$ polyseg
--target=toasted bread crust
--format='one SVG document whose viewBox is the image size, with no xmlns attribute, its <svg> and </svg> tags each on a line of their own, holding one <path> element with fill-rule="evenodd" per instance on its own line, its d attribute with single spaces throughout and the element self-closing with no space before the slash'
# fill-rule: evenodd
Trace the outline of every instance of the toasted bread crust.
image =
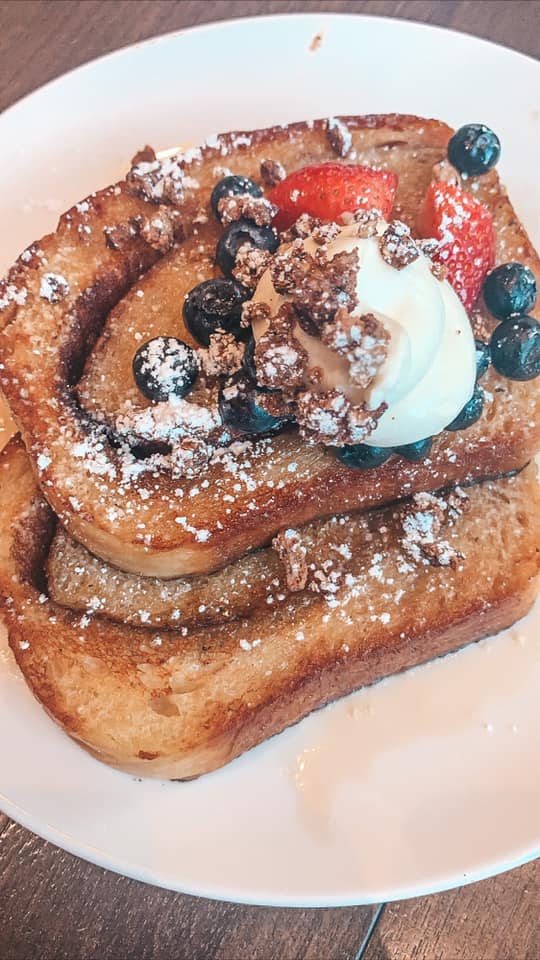
<svg viewBox="0 0 540 960">
<path fill-rule="evenodd" d="M 534 383 L 511 383 L 491 371 L 484 382 L 490 398 L 483 417 L 467 431 L 438 437 L 428 463 L 413 465 L 396 456 L 376 470 L 361 472 L 343 467 L 327 449 L 307 446 L 295 432 L 252 444 L 247 458 L 256 490 L 239 486 L 236 474 L 219 464 L 209 468 L 207 489 L 191 496 L 197 482 L 182 482 L 182 503 L 173 514 L 179 482 L 165 473 L 137 479 L 138 492 L 122 479 L 122 465 L 114 449 L 92 435 L 90 415 L 106 416 L 111 390 L 101 404 L 97 382 L 104 369 L 114 375 L 122 396 L 131 391 L 125 351 L 116 348 L 135 300 L 134 291 L 122 300 L 137 277 L 155 263 L 159 255 L 137 235 L 120 250 L 106 248 L 102 228 L 145 212 L 151 204 L 138 198 L 124 182 L 89 199 L 90 211 L 81 213 L 80 204 L 61 219 L 58 231 L 40 243 L 48 270 L 66 273 L 71 294 L 59 304 L 44 303 L 37 295 L 45 262 L 18 260 L 8 282 L 27 291 L 25 304 L 13 304 L 3 313 L 8 325 L 0 334 L 1 385 L 11 405 L 47 500 L 71 534 L 94 553 L 125 570 L 151 576 L 172 577 L 215 570 L 270 539 L 277 530 L 341 511 L 364 509 L 422 490 L 431 490 L 521 468 L 540 445 L 539 391 Z M 257 174 L 260 159 L 270 154 L 290 167 L 335 158 L 326 139 L 324 120 L 244 134 L 226 134 L 194 158 L 179 161 L 181 168 L 201 186 L 187 186 L 179 210 L 183 234 L 193 230 L 193 215 L 207 199 L 217 163 L 233 163 L 237 172 Z M 412 224 L 434 163 L 444 157 L 450 129 L 439 122 L 392 115 L 346 119 L 361 160 L 397 168 L 401 176 L 397 213 Z M 468 184 L 491 209 L 497 226 L 497 262 L 517 257 L 540 274 L 540 263 L 494 172 Z M 170 278 L 189 254 L 189 239 L 141 280 L 141 289 L 165 283 L 178 292 Z M 87 411 L 76 401 L 75 388 L 86 356 L 111 310 L 119 301 L 89 363 L 79 392 Z M 215 239 L 215 226 L 211 223 L 197 235 L 207 253 Z M 163 318 L 189 340 L 178 313 L 171 314 L 166 307 Z M 78 227 L 92 229 L 74 245 Z M 213 270 L 208 256 L 202 257 L 206 270 Z"/>
<path fill-rule="evenodd" d="M 335 698 L 382 677 L 458 648 L 464 644 L 508 625 L 525 613 L 533 598 L 540 569 L 540 511 L 534 467 L 516 477 L 478 485 L 469 491 L 470 507 L 445 535 L 464 556 L 455 569 L 413 563 L 402 573 L 403 548 L 396 533 L 407 506 L 389 507 L 336 525 L 336 539 L 353 530 L 366 541 L 352 556 L 350 571 L 358 590 L 342 584 L 330 599 L 321 593 L 294 595 L 279 609 L 220 627 L 196 628 L 186 634 L 156 631 L 114 624 L 97 616 L 83 624 L 80 615 L 62 609 L 43 595 L 43 562 L 49 546 L 53 517 L 37 489 L 22 443 L 13 441 L 0 456 L 0 505 L 4 519 L 0 539 L 0 587 L 11 647 L 33 693 L 62 728 L 100 758 L 124 770 L 158 777 L 187 778 L 212 770 Z"/>
</svg>

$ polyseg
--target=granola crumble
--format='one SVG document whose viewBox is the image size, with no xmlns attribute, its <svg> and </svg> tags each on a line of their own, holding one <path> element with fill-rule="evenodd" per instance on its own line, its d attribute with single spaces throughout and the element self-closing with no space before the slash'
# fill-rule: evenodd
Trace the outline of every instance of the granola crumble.
<svg viewBox="0 0 540 960">
<path fill-rule="evenodd" d="M 333 322 L 325 326 L 321 333 L 322 342 L 335 352 L 345 357 L 349 364 L 349 376 L 352 383 L 362 388 L 369 387 L 387 356 L 390 336 L 383 323 L 370 313 L 355 317 L 341 307 L 337 312 Z"/>
<path fill-rule="evenodd" d="M 261 161 L 260 168 L 260 173 L 264 184 L 269 187 L 273 187 L 274 186 L 286 177 L 286 171 L 283 165 L 279 162 L 268 158 Z"/>
<path fill-rule="evenodd" d="M 338 309 L 343 306 L 352 311 L 356 305 L 356 277 L 358 269 L 358 255 L 356 251 L 338 253 L 323 265 L 311 259 L 309 272 L 300 278 L 297 287 L 292 293 L 292 300 L 297 312 L 299 323 L 306 332 L 311 332 L 314 328 L 318 333 L 323 325 L 333 319 Z"/>
<path fill-rule="evenodd" d="M 136 218 L 136 221 L 141 238 L 154 249 L 161 253 L 166 253 L 173 245 L 176 239 L 180 239 L 182 231 L 178 216 L 172 216 L 176 211 L 169 213 L 165 210 L 161 210 L 159 213 L 151 217 L 140 216 Z M 180 236 L 178 233 L 180 227 Z"/>
<path fill-rule="evenodd" d="M 310 235 L 313 240 L 319 245 L 322 246 L 327 244 L 336 238 L 340 233 L 341 229 L 337 223 L 331 221 L 327 223 L 318 223 L 314 225 Z"/>
<path fill-rule="evenodd" d="M 302 213 L 297 219 L 290 229 L 282 234 L 282 242 L 286 243 L 298 238 L 305 239 L 311 236 L 315 228 L 322 225 L 322 221 L 314 217 L 307 213 Z"/>
<path fill-rule="evenodd" d="M 350 130 L 344 122 L 336 118 L 329 118 L 326 125 L 326 137 L 334 153 L 341 158 L 345 158 L 350 154 L 352 147 L 352 136 Z"/>
<path fill-rule="evenodd" d="M 131 161 L 131 166 L 135 166 L 143 162 L 147 162 L 151 163 L 157 160 L 157 157 L 154 148 L 149 145 L 145 145 L 144 147 L 135 154 Z"/>
<path fill-rule="evenodd" d="M 271 312 L 269 305 L 261 301 L 246 301 L 242 307 L 242 313 L 241 326 L 246 327 L 257 322 L 266 323 L 270 320 Z"/>
<path fill-rule="evenodd" d="M 277 254 L 270 263 L 270 270 L 273 284 L 276 292 L 289 296 L 296 311 L 299 324 L 308 334 L 317 335 L 323 325 L 333 319 L 338 309 L 343 306 L 353 309 L 356 304 L 356 275 L 358 267 L 358 256 L 356 251 L 337 253 L 330 261 L 322 257 L 314 258 L 307 252 L 301 239 L 297 239 L 285 250 Z"/>
<path fill-rule="evenodd" d="M 312 259 L 306 250 L 302 239 L 296 239 L 287 249 L 277 252 L 271 260 L 269 266 L 272 283 L 277 293 L 284 295 L 293 293 L 302 280 L 309 269 L 309 265 Z"/>
<path fill-rule="evenodd" d="M 462 555 L 455 550 L 448 541 L 440 536 L 443 525 L 451 522 L 452 517 L 448 515 L 449 507 L 447 502 L 442 498 L 429 493 L 418 493 L 413 496 L 410 509 L 402 518 L 403 537 L 402 544 L 404 550 L 412 560 L 418 563 L 455 567 Z M 458 514 L 453 505 L 454 517 Z M 463 499 L 457 494 L 460 504 Z M 460 513 L 464 508 L 460 507 Z"/>
<path fill-rule="evenodd" d="M 304 385 L 305 373 L 308 358 L 307 353 L 293 334 L 293 330 L 296 320 L 294 309 L 291 304 L 285 303 L 280 308 L 267 331 L 256 343 L 255 356 L 258 383 L 270 389 L 293 390 Z"/>
<path fill-rule="evenodd" d="M 218 203 L 218 211 L 220 215 L 221 222 L 226 225 L 242 218 L 246 218 L 260 226 L 270 225 L 278 210 L 277 206 L 264 197 L 254 197 L 248 193 L 240 195 L 223 196 Z"/>
<path fill-rule="evenodd" d="M 377 410 L 368 410 L 364 405 L 354 405 L 339 391 L 335 389 L 324 392 L 306 391 L 298 395 L 296 402 L 299 431 L 304 439 L 312 443 L 332 444 L 338 446 L 361 443 L 376 428 L 378 420 L 386 410 L 386 404 L 382 404 Z"/>
<path fill-rule="evenodd" d="M 233 374 L 241 368 L 244 351 L 244 344 L 238 341 L 232 334 L 221 331 L 217 331 L 210 336 L 208 349 L 200 349 L 197 353 L 202 370 L 206 377 L 214 377 Z"/>
<path fill-rule="evenodd" d="M 308 568 L 306 559 L 307 549 L 301 542 L 300 537 L 297 531 L 293 529 L 288 529 L 277 534 L 272 541 L 272 546 L 285 566 L 287 587 L 292 592 L 297 592 L 305 589 L 308 577 Z"/>
<path fill-rule="evenodd" d="M 39 292 L 40 297 L 50 303 L 57 303 L 63 300 L 69 294 L 70 288 L 68 282 L 62 275 L 53 273 L 45 273 L 41 280 Z"/>
<path fill-rule="evenodd" d="M 271 255 L 268 251 L 253 247 L 249 242 L 241 245 L 237 251 L 236 260 L 236 264 L 233 270 L 233 276 L 246 287 L 254 289 L 261 277 L 268 267 L 271 261 Z"/>
<path fill-rule="evenodd" d="M 190 178 L 186 178 L 182 169 L 178 162 L 172 158 L 167 158 L 163 160 L 143 161 L 132 167 L 127 176 L 127 180 L 133 193 L 155 203 L 179 204 L 183 202 L 186 185 L 192 187 L 199 184 Z"/>
<path fill-rule="evenodd" d="M 416 260 L 419 256 L 419 251 L 407 225 L 401 221 L 393 220 L 379 238 L 379 243 L 381 255 L 388 264 L 396 269 L 400 270 Z"/>
<path fill-rule="evenodd" d="M 357 228 L 356 233 L 359 238 L 364 239 L 374 236 L 379 232 L 380 225 L 384 222 L 382 216 L 381 211 L 376 208 L 372 208 L 367 210 L 360 209 L 352 214 L 344 214 L 343 219 L 345 224 L 355 224 Z"/>
</svg>

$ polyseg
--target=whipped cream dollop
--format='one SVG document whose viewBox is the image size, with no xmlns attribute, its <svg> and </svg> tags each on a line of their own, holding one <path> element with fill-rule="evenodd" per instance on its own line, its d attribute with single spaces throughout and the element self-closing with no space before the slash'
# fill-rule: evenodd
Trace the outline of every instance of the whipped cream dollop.
<svg viewBox="0 0 540 960">
<path fill-rule="evenodd" d="M 337 390 L 351 403 L 375 411 L 385 403 L 385 412 L 377 418 L 376 426 L 362 441 L 370 445 L 389 447 L 412 443 L 441 432 L 457 415 L 472 396 L 476 377 L 475 345 L 469 319 L 458 297 L 448 282 L 435 277 L 429 258 L 420 251 L 414 260 L 399 269 L 382 256 L 380 238 L 388 225 L 381 219 L 373 236 L 359 237 L 356 223 L 345 226 L 327 243 L 326 256 L 329 260 L 338 254 L 355 252 L 357 257 L 355 289 L 357 303 L 347 316 L 353 340 L 355 319 L 371 315 L 384 329 L 387 335 L 384 360 L 376 369 L 369 385 L 360 387 L 351 374 L 351 365 L 348 358 L 296 323 L 293 334 L 307 354 L 309 368 L 319 368 L 320 376 L 316 385 L 310 383 L 309 390 L 327 391 Z M 269 305 L 271 318 L 289 298 L 276 292 L 270 271 L 266 269 L 256 288 L 252 302 Z M 270 322 L 267 318 L 261 317 L 253 321 L 254 335 L 257 341 L 267 332 Z M 318 244 L 309 235 L 303 242 L 305 251 L 314 257 Z"/>
</svg>

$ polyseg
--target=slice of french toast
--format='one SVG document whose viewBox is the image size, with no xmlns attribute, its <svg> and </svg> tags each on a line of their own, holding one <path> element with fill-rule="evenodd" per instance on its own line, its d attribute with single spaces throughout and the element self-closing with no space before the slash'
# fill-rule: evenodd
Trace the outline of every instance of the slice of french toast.
<svg viewBox="0 0 540 960">
<path fill-rule="evenodd" d="M 48 598 L 44 570 L 56 519 L 39 491 L 23 444 L 13 440 L 0 456 L 0 504 L 3 520 L 0 536 L 0 592 L 11 646 L 29 687 L 54 720 L 97 757 L 127 771 L 154 777 L 187 778 L 215 769 L 333 699 L 386 676 L 448 652 L 509 625 L 525 613 L 533 600 L 540 568 L 538 537 L 540 529 L 539 490 L 533 466 L 512 478 L 490 481 L 436 498 L 420 494 L 420 499 L 335 521 L 337 551 L 326 540 L 320 551 L 315 540 L 309 558 L 319 573 L 319 589 L 291 594 L 282 605 L 229 624 L 180 631 L 144 629 L 66 610 Z M 349 537 L 354 539 L 354 553 L 346 549 Z"/>
<path fill-rule="evenodd" d="M 59 526 L 53 539 L 46 566 L 48 593 L 55 602 L 71 610 L 99 614 L 118 622 L 140 626 L 177 629 L 195 624 L 218 623 L 252 615 L 253 611 L 286 600 L 287 590 L 283 567 L 276 552 L 269 548 L 251 552 L 212 574 L 166 580 L 127 573 L 96 557 Z M 301 528 L 302 542 L 309 541 L 311 524 Z"/>
<path fill-rule="evenodd" d="M 325 120 L 241 134 L 227 134 L 176 160 L 150 165 L 151 171 L 90 198 L 63 216 L 58 231 L 24 253 L 4 284 L 4 328 L 0 335 L 0 383 L 10 403 L 46 498 L 71 534 L 99 556 L 128 571 L 166 578 L 212 571 L 268 541 L 278 530 L 339 512 L 368 508 L 422 490 L 432 490 L 523 467 L 540 445 L 539 392 L 534 382 L 510 382 L 491 369 L 484 380 L 486 400 L 484 414 L 470 429 L 438 436 L 426 460 L 411 464 L 397 454 L 377 469 L 357 472 L 339 463 L 327 447 L 309 445 L 293 430 L 268 439 L 244 441 L 219 449 L 205 472 L 204 481 L 173 475 L 164 456 L 144 461 L 110 440 L 109 427 L 124 410 L 148 408 L 131 379 L 131 365 L 137 344 L 151 336 L 173 334 L 192 343 L 182 319 L 182 300 L 188 288 L 214 274 L 213 249 L 219 232 L 207 206 L 211 188 L 226 168 L 256 177 L 265 158 L 281 162 L 288 171 L 310 163 L 337 159 L 328 138 Z M 422 196 L 445 152 L 451 130 L 442 123 L 392 115 L 344 118 L 352 138 L 355 162 L 386 168 L 400 174 L 395 212 L 413 227 Z M 492 211 L 496 229 L 496 262 L 518 259 L 539 273 L 538 259 L 494 171 L 464 184 Z M 188 239 L 163 256 L 167 243 L 183 236 Z M 478 304 L 479 323 L 491 324 Z M 156 219 L 166 225 L 155 237 Z"/>
<path fill-rule="evenodd" d="M 362 516 L 354 514 L 314 521 L 290 532 L 297 557 L 306 558 L 303 576 L 284 565 L 275 547 L 270 546 L 249 553 L 212 574 L 166 580 L 127 573 L 94 556 L 59 525 L 53 538 L 46 563 L 47 591 L 53 601 L 70 610 L 92 615 L 96 613 L 114 621 L 133 625 L 177 630 L 182 627 L 222 623 L 256 615 L 263 618 L 269 608 L 276 609 L 290 600 L 291 592 L 320 590 L 321 572 L 315 558 L 326 555 L 329 559 L 322 589 L 331 593 L 334 575 L 346 575 L 348 564 L 343 562 L 365 549 L 367 530 L 369 540 L 381 519 L 378 511 L 371 511 Z"/>
</svg>

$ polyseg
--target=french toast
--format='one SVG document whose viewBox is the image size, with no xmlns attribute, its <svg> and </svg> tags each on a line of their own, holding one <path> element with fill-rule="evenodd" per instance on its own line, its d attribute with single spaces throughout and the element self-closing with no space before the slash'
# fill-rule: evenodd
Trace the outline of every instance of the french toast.
<svg viewBox="0 0 540 960">
<path fill-rule="evenodd" d="M 285 566 L 272 546 L 253 551 L 211 574 L 167 580 L 126 573 L 94 556 L 81 544 L 70 537 L 62 526 L 58 525 L 51 543 L 46 564 L 47 591 L 53 601 L 69 610 L 92 615 L 96 613 L 110 620 L 131 625 L 169 629 L 224 623 L 256 615 L 263 618 L 266 610 L 280 607 L 290 599 L 290 590 Z M 366 529 L 372 530 L 381 518 L 380 513 L 366 513 L 364 526 L 345 514 L 342 525 L 336 523 L 336 517 L 311 522 L 294 531 L 297 550 L 304 551 L 307 557 L 326 555 L 336 563 L 342 555 L 347 557 L 365 549 Z M 307 570 L 303 591 L 317 587 L 317 568 Z"/>
<path fill-rule="evenodd" d="M 12 650 L 32 692 L 55 721 L 97 757 L 133 774 L 187 779 L 215 769 L 333 699 L 385 676 L 408 668 L 508 626 L 525 613 L 533 600 L 540 568 L 538 537 L 540 525 L 539 495 L 535 468 L 529 467 L 516 476 L 477 484 L 467 489 L 374 510 L 333 521 L 334 539 L 313 537 L 306 555 L 320 589 L 291 592 L 280 606 L 254 611 L 250 619 L 181 631 L 149 629 L 111 622 L 100 615 L 84 616 L 59 606 L 48 597 L 44 567 L 56 521 L 38 488 L 23 443 L 13 439 L 0 456 L 0 504 L 3 520 L 0 536 L 0 592 Z M 422 540 L 426 516 L 443 517 L 440 535 Z M 445 565 L 433 566 L 434 550 Z"/>
<path fill-rule="evenodd" d="M 484 378 L 484 414 L 469 429 L 437 435 L 428 457 L 413 464 L 397 453 L 373 470 L 355 470 L 340 462 L 326 445 L 307 443 L 294 428 L 264 439 L 244 438 L 218 447 L 202 478 L 175 475 L 163 451 L 142 458 L 117 440 L 113 429 L 123 415 L 153 409 L 134 384 L 131 369 L 137 345 L 154 336 L 179 336 L 190 345 L 194 341 L 182 318 L 181 302 L 190 287 L 216 274 L 213 252 L 220 230 L 209 209 L 209 192 L 225 166 L 236 173 L 257 178 L 261 162 L 270 157 L 290 171 L 309 163 L 342 162 L 328 138 L 328 123 L 316 121 L 242 134 L 223 135 L 173 161 L 136 163 L 130 179 L 83 201 L 62 217 L 57 231 L 23 253 L 0 292 L 0 383 L 19 427 L 44 496 L 71 535 L 99 557 L 128 572 L 163 578 L 210 573 L 268 542 L 279 530 L 336 514 L 371 508 L 415 493 L 470 482 L 523 467 L 540 445 L 539 393 L 535 383 L 506 379 L 491 367 Z M 394 211 L 415 232 L 420 202 L 432 177 L 440 175 L 451 130 L 437 121 L 391 115 L 342 118 L 350 135 L 356 161 L 400 174 Z M 468 178 L 462 185 L 491 211 L 495 227 L 495 264 L 515 258 L 540 273 L 537 257 L 493 169 L 482 176 Z M 480 300 L 475 307 L 475 325 L 490 333 L 494 325 Z"/>
</svg>

